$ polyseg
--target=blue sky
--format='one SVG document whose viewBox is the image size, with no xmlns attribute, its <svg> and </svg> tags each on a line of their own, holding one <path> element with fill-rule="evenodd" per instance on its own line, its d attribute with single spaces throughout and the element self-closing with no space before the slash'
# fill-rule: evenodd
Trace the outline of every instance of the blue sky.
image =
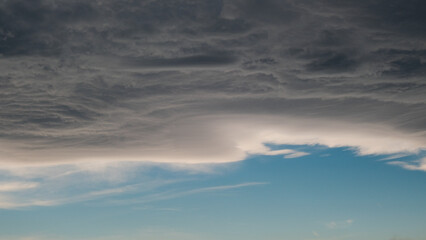
<svg viewBox="0 0 426 240">
<path fill-rule="evenodd" d="M 121 189 L 110 194 L 94 196 L 52 206 L 35 206 L 18 209 L 1 210 L 0 239 L 196 239 L 372 239 L 424 239 L 426 215 L 424 204 L 426 197 L 426 174 L 421 171 L 411 171 L 386 163 L 392 160 L 383 160 L 386 155 L 360 156 L 348 148 L 329 148 L 322 146 L 272 146 L 276 149 L 293 149 L 310 153 L 303 157 L 285 158 L 281 155 L 272 156 L 254 155 L 244 161 L 216 166 L 209 166 L 209 170 L 168 169 L 161 166 L 139 166 L 135 173 L 120 180 L 104 178 L 95 185 L 100 189 Z M 63 190 L 69 196 L 86 194 L 86 187 L 78 185 L 68 185 Z M 420 158 L 422 154 L 404 158 Z M 94 179 L 101 173 L 91 173 Z M 52 197 L 58 197 L 59 193 L 50 193 Z"/>
</svg>

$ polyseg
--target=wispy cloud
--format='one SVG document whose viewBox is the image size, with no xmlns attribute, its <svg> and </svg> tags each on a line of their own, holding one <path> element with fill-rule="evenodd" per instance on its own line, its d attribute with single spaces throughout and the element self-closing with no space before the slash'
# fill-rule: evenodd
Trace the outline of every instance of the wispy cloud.
<svg viewBox="0 0 426 240">
<path fill-rule="evenodd" d="M 399 153 L 397 154 L 393 154 L 389 156 L 383 158 L 378 161 L 386 161 L 402 158 L 412 155 L 409 153 Z"/>
<path fill-rule="evenodd" d="M 222 191 L 266 184 L 265 182 L 250 182 L 231 185 L 225 185 L 193 189 L 182 191 L 171 190 L 167 191 L 162 190 L 158 192 L 156 189 L 186 181 L 192 181 L 187 176 L 195 175 L 191 171 L 205 174 L 205 171 L 198 171 L 191 169 L 187 174 L 188 169 L 185 167 L 178 167 L 179 171 L 184 171 L 183 177 L 177 177 L 161 179 L 157 179 L 147 178 L 140 174 L 158 165 L 134 164 L 130 163 L 122 165 L 113 163 L 110 165 L 104 162 L 99 166 L 91 164 L 88 166 L 74 166 L 70 165 L 21 168 L 13 169 L 8 172 L 2 177 L 21 178 L 29 180 L 36 179 L 40 182 L 27 181 L 23 182 L 12 181 L 0 182 L 0 208 L 7 209 L 22 209 L 30 207 L 43 206 L 54 206 L 68 204 L 78 202 L 84 202 L 96 199 L 110 199 L 114 196 L 120 197 L 130 193 L 134 193 L 146 195 L 140 199 L 126 199 L 121 202 L 150 202 L 180 197 L 207 192 Z M 170 170 L 177 171 L 172 165 L 166 165 L 164 171 L 171 173 Z M 121 175 L 128 173 L 125 179 Z M 111 176 L 110 173 L 121 177 Z M 69 191 L 71 186 L 74 191 Z M 39 188 L 36 192 L 32 190 Z"/>
<path fill-rule="evenodd" d="M 8 197 L 0 196 L 0 209 L 20 209 L 24 208 L 37 206 L 40 207 L 45 207 L 59 205 L 61 201 L 53 200 L 45 200 L 33 199 L 27 200 L 29 199 L 20 199 L 16 197 Z"/>
<path fill-rule="evenodd" d="M 66 175 L 62 178 L 50 178 L 43 175 L 38 175 L 38 179 L 42 179 L 40 183 L 30 182 L 11 182 L 3 183 L 0 193 L 0 209 L 23 209 L 31 207 L 42 207 L 55 206 L 79 202 L 84 202 L 98 199 L 102 199 L 114 196 L 124 195 L 130 193 L 138 193 L 151 192 L 158 188 L 190 180 L 181 178 L 165 179 L 152 179 L 148 178 L 140 179 L 128 178 L 125 185 L 122 181 L 118 182 L 112 182 L 107 178 L 101 177 L 99 181 L 97 174 L 105 174 L 105 172 L 91 173 L 87 176 L 85 172 L 81 172 L 76 175 Z M 68 171 L 67 168 L 62 171 Z M 33 190 L 38 187 L 37 191 Z M 70 190 L 72 185 L 72 192 Z"/>
<path fill-rule="evenodd" d="M 388 164 L 400 166 L 404 168 L 404 169 L 418 171 L 426 171 L 426 158 L 423 158 L 416 161 L 407 162 L 401 161 L 394 161 L 388 162 Z"/>
<path fill-rule="evenodd" d="M 309 153 L 303 152 L 295 152 L 284 156 L 284 158 L 296 158 L 309 155 Z"/>
<path fill-rule="evenodd" d="M 350 219 L 346 219 L 348 220 L 340 221 L 332 221 L 325 224 L 327 228 L 332 229 L 346 228 L 350 226 L 354 223 L 354 220 Z"/>
<path fill-rule="evenodd" d="M 309 155 L 309 153 L 297 151 L 292 149 L 282 149 L 278 150 L 269 150 L 262 153 L 262 155 L 272 156 L 277 155 L 284 155 L 284 158 L 296 158 L 304 156 Z"/>
<path fill-rule="evenodd" d="M 152 194 L 135 199 L 118 200 L 112 201 L 112 203 L 119 204 L 135 204 L 146 203 L 171 199 L 197 194 L 210 192 L 223 191 L 248 187 L 263 185 L 270 184 L 266 182 L 246 182 L 248 183 L 243 183 L 232 185 L 223 185 L 210 187 L 200 188 L 190 190 L 182 191 L 170 191 Z"/>
<path fill-rule="evenodd" d="M 0 192 L 10 192 L 26 190 L 36 188 L 40 185 L 39 184 L 38 182 L 0 182 Z"/>
</svg>

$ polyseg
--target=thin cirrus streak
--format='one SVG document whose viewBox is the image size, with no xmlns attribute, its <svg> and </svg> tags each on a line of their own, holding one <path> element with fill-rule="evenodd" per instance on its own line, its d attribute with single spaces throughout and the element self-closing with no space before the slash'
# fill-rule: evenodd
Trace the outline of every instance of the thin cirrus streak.
<svg viewBox="0 0 426 240">
<path fill-rule="evenodd" d="M 198 188 L 190 190 L 178 191 L 168 191 L 151 194 L 149 192 L 155 189 L 169 184 L 176 183 L 176 181 L 171 182 L 165 182 L 162 184 L 150 187 L 147 188 L 144 184 L 134 184 L 116 188 L 111 188 L 86 192 L 88 193 L 82 193 L 64 198 L 59 198 L 56 196 L 51 196 L 51 199 L 45 197 L 42 199 L 34 199 L 28 200 L 24 198 L 22 199 L 15 197 L 0 197 L 0 209 L 23 209 L 31 207 L 42 206 L 46 207 L 51 206 L 55 206 L 73 203 L 84 202 L 95 200 L 99 201 L 103 199 L 108 199 L 114 196 L 119 196 L 128 193 L 135 193 L 144 194 L 144 196 L 138 199 L 112 200 L 106 200 L 106 204 L 117 204 L 121 205 L 126 204 L 144 204 L 193 195 L 202 193 L 213 192 L 217 192 L 249 187 L 270 184 L 265 182 L 250 182 L 231 185 L 222 185 L 210 187 Z"/>
<path fill-rule="evenodd" d="M 248 183 L 243 183 L 232 185 L 224 185 L 209 187 L 199 188 L 190 190 L 182 191 L 172 191 L 154 194 L 135 199 L 117 200 L 112 200 L 111 203 L 114 204 L 144 204 L 152 202 L 167 200 L 177 198 L 183 197 L 196 194 L 212 192 L 223 191 L 248 187 L 265 185 L 270 183 L 264 182 L 246 182 Z"/>
</svg>

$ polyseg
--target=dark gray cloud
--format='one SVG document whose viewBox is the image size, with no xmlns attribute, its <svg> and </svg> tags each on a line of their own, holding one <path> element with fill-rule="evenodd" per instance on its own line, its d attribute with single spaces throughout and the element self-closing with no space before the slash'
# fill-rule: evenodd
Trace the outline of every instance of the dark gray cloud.
<svg viewBox="0 0 426 240">
<path fill-rule="evenodd" d="M 234 63 L 238 59 L 226 53 L 221 54 L 203 55 L 198 55 L 182 57 L 172 58 L 130 58 L 124 59 L 122 64 L 126 66 L 142 67 L 174 67 L 197 66 L 208 66 L 225 65 Z"/>
<path fill-rule="evenodd" d="M 423 1 L 417 0 L 411 0 L 403 1 L 397 0 L 353 1 L 349 1 L 341 2 L 333 0 L 324 0 L 317 3 L 326 5 L 332 9 L 335 10 L 344 12 L 347 19 L 353 21 L 357 24 L 364 27 L 384 31 L 391 31 L 397 34 L 407 34 L 411 36 L 420 37 L 424 36 L 426 30 L 421 26 L 425 23 L 426 19 L 423 13 L 426 9 L 426 5 Z"/>
<path fill-rule="evenodd" d="M 5 0 L 0 3 L 0 140 L 8 144 L 23 144 L 22 148 L 41 149 L 79 149 L 90 148 L 105 149 L 133 146 L 148 149 L 169 145 L 170 127 L 183 119 L 215 115 L 278 116 L 346 122 L 350 124 L 370 124 L 398 130 L 402 134 L 414 134 L 423 145 L 426 141 L 426 67 L 425 2 L 412 0 L 366 1 L 304 0 L 300 1 L 174 0 L 117 1 L 43 0 L 29 1 Z"/>
</svg>

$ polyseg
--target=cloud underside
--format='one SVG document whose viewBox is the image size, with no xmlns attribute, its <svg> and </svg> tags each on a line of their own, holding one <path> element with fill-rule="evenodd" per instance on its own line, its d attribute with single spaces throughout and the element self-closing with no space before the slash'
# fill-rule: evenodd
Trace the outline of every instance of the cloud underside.
<svg viewBox="0 0 426 240">
<path fill-rule="evenodd" d="M 158 132 L 145 135 L 137 130 L 129 130 L 135 135 L 141 134 L 124 143 L 111 144 L 113 143 L 79 146 L 70 146 L 66 143 L 49 143 L 57 148 L 45 147 L 43 142 L 28 143 L 15 146 L 10 145 L 2 151 L 3 166 L 20 164 L 24 166 L 43 164 L 42 165 L 82 163 L 89 161 L 99 162 L 128 161 L 137 161 L 175 163 L 223 163 L 243 160 L 250 155 L 283 155 L 289 157 L 296 157 L 306 155 L 305 153 L 287 149 L 283 150 L 272 150 L 266 145 L 312 145 L 319 144 L 331 147 L 351 146 L 361 154 L 393 154 L 403 152 L 417 153 L 423 146 L 423 138 L 413 133 L 406 133 L 373 124 L 355 124 L 336 122 L 326 119 L 316 119 L 310 120 L 279 116 L 263 115 L 228 115 L 220 116 L 210 116 L 196 117 L 173 121 L 170 125 L 164 124 Z"/>
<path fill-rule="evenodd" d="M 121 1 L 109 0 L 100 2 L 72 1 L 15 1 L 0 2 L 0 96 L 2 107 L 0 115 L 0 161 L 4 167 L 53 165 L 107 161 L 132 161 L 174 163 L 223 163 L 239 161 L 252 154 L 277 155 L 266 144 L 320 144 L 331 147 L 348 146 L 363 154 L 417 153 L 426 147 L 426 118 L 425 91 L 426 59 L 424 4 L 419 1 L 347 1 L 343 3 L 331 0 L 311 1 L 215 1 Z M 284 157 L 300 157 L 307 153 L 295 152 L 281 152 Z"/>
</svg>

